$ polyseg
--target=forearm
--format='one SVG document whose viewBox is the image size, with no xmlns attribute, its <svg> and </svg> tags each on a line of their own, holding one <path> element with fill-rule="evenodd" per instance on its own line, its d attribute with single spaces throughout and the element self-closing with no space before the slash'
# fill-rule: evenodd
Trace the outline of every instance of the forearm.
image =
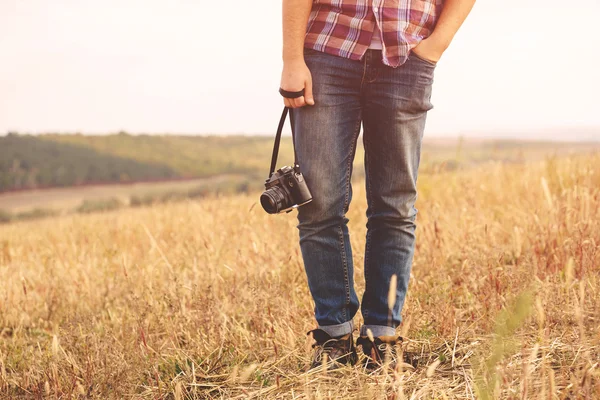
<svg viewBox="0 0 600 400">
<path fill-rule="evenodd" d="M 312 6 L 313 0 L 283 0 L 282 8 L 283 34 L 283 61 L 285 62 L 303 59 L 303 52 L 304 42 L 308 20 Z"/>
<path fill-rule="evenodd" d="M 474 0 L 444 0 L 444 6 L 433 33 L 431 34 L 430 39 L 436 43 L 445 50 L 449 46 L 455 35 L 467 17 L 476 1 Z"/>
</svg>

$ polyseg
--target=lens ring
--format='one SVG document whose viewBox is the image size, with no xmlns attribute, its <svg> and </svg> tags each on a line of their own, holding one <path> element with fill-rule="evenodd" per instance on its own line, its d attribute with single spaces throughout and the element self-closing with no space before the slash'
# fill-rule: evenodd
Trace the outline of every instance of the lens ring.
<svg viewBox="0 0 600 400">
<path fill-rule="evenodd" d="M 261 204 L 267 213 L 276 214 L 289 207 L 287 205 L 290 201 L 289 197 L 284 189 L 278 186 L 274 186 L 263 193 L 260 198 Z"/>
<path fill-rule="evenodd" d="M 273 214 L 277 212 L 277 205 L 275 201 L 271 195 L 267 192 L 266 192 L 261 195 L 260 200 L 262 206 L 264 210 L 268 213 Z"/>
</svg>

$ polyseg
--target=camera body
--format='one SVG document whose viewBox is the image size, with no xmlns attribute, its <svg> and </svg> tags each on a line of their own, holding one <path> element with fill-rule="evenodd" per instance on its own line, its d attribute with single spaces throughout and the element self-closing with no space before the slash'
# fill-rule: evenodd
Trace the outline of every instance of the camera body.
<svg viewBox="0 0 600 400">
<path fill-rule="evenodd" d="M 298 166 L 293 167 L 285 166 L 276 171 L 265 183 L 265 192 L 261 195 L 260 200 L 261 204 L 266 212 L 270 214 L 275 214 L 285 212 L 289 212 L 293 209 L 306 204 L 312 201 L 312 196 L 302 174 L 299 170 Z"/>
</svg>

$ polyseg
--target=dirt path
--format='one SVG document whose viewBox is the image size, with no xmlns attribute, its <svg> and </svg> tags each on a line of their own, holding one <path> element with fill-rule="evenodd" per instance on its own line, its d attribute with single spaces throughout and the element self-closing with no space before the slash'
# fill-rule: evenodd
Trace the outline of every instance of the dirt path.
<svg viewBox="0 0 600 400">
<path fill-rule="evenodd" d="M 127 204 L 132 195 L 144 195 L 168 192 L 178 192 L 223 182 L 230 179 L 240 178 L 235 175 L 220 175 L 215 177 L 165 182 L 147 182 L 128 184 L 93 185 L 87 186 L 63 188 L 56 188 L 16 192 L 0 193 L 0 209 L 13 213 L 17 213 L 38 208 L 60 210 L 77 208 L 84 200 L 98 200 L 116 198 Z"/>
</svg>

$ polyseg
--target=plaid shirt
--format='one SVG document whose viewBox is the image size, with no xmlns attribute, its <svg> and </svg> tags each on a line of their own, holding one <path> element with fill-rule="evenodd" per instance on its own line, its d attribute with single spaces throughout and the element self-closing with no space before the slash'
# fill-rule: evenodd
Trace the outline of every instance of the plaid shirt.
<svg viewBox="0 0 600 400">
<path fill-rule="evenodd" d="M 384 64 L 393 67 L 398 67 L 406 62 L 411 49 L 432 33 L 442 8 L 443 0 L 313 0 L 313 4 L 307 27 L 304 46 L 319 51 L 355 60 L 360 60 L 370 45 L 376 21 L 382 33 L 383 57 Z"/>
</svg>

